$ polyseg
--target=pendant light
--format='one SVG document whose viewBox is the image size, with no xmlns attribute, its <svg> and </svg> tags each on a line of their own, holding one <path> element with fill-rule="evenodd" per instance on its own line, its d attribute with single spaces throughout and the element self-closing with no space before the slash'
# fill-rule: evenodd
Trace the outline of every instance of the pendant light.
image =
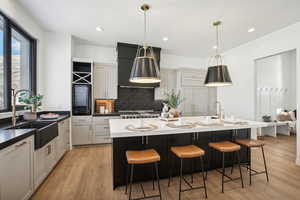
<svg viewBox="0 0 300 200">
<path fill-rule="evenodd" d="M 143 46 L 138 46 L 136 57 L 135 57 L 129 81 L 135 83 L 142 83 L 147 84 L 152 83 L 156 83 L 160 82 L 159 68 L 155 57 L 153 51 L 152 47 L 148 46 L 146 43 L 146 34 L 147 30 L 146 21 L 146 12 L 150 9 L 150 5 L 145 4 L 141 6 L 141 9 L 144 13 L 144 42 Z"/>
<path fill-rule="evenodd" d="M 219 26 L 221 25 L 221 21 L 217 21 L 213 23 L 213 26 L 216 27 L 216 45 L 215 50 L 216 48 L 216 55 L 211 57 L 209 60 L 209 65 L 205 81 L 205 86 L 212 87 L 223 86 L 227 86 L 232 85 L 232 83 L 229 72 L 227 66 L 223 64 L 223 59 L 219 52 L 219 47 L 220 49 L 219 42 Z"/>
</svg>

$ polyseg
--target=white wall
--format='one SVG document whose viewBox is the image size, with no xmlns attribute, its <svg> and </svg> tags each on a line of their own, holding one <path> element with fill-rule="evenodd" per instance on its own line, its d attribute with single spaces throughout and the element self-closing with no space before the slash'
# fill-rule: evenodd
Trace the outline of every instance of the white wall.
<svg viewBox="0 0 300 200">
<path fill-rule="evenodd" d="M 296 56 L 296 50 L 289 51 L 279 54 L 256 60 L 255 62 L 256 74 L 256 94 L 257 98 L 256 107 L 256 120 L 262 120 L 262 115 L 268 115 L 272 116 L 272 120 L 277 118 L 276 110 L 280 108 L 284 110 L 292 110 L 296 109 Z"/>
<path fill-rule="evenodd" d="M 71 65 L 72 43 L 72 38 L 70 34 L 57 33 L 51 32 L 45 32 L 45 54 L 44 75 L 44 83 L 46 87 L 44 89 L 44 98 L 43 102 L 44 106 L 44 110 L 71 110 Z"/>
<path fill-rule="evenodd" d="M 300 23 L 295 24 L 290 26 L 243 45 L 228 51 L 224 53 L 226 63 L 229 67 L 230 73 L 232 77 L 233 86 L 220 88 L 218 90 L 218 99 L 221 101 L 226 112 L 245 119 L 255 119 L 255 88 L 254 79 L 255 72 L 254 67 L 255 60 L 264 57 L 295 49 L 297 50 L 297 63 L 300 61 Z M 297 161 L 300 165 L 300 137 L 297 137 Z M 300 87 L 297 87 L 297 108 L 299 111 L 300 95 Z M 297 64 L 297 86 L 300 85 L 300 74 L 299 65 Z M 298 120 L 297 125 L 298 129 L 297 132 L 300 133 L 300 120 Z M 298 114 L 298 119 L 300 119 L 300 114 Z"/>
<path fill-rule="evenodd" d="M 83 58 L 87 58 L 93 60 L 94 62 L 105 63 L 111 63 L 116 64 L 117 62 L 117 55 L 116 48 L 104 47 L 95 45 L 83 44 L 78 44 L 78 42 L 75 46 L 74 51 L 74 56 L 76 57 Z M 161 56 L 160 66 L 163 68 L 193 68 L 198 69 L 202 67 L 205 67 L 204 63 L 205 63 L 203 59 L 193 57 L 189 57 L 179 56 L 167 54 L 162 53 Z"/>
</svg>

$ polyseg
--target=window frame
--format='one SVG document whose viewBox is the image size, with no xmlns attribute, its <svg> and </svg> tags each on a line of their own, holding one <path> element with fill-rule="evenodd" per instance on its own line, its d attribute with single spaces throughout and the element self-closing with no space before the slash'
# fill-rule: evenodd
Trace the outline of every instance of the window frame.
<svg viewBox="0 0 300 200">
<path fill-rule="evenodd" d="M 37 40 L 29 34 L 20 26 L 6 15 L 0 10 L 0 16 L 4 20 L 3 27 L 3 36 L 4 36 L 3 40 L 4 44 L 3 55 L 3 59 L 4 91 L 4 103 L 5 107 L 4 109 L 0 109 L 0 113 L 7 112 L 12 112 L 12 93 L 11 88 L 12 76 L 11 71 L 12 73 L 12 51 L 11 53 L 12 47 L 11 41 L 12 37 L 12 28 L 16 31 L 29 41 L 30 45 L 29 57 L 29 69 L 30 75 L 29 79 L 30 81 L 29 85 L 34 94 L 36 94 L 37 88 Z M 24 106 L 17 106 L 17 110 L 24 110 Z"/>
</svg>

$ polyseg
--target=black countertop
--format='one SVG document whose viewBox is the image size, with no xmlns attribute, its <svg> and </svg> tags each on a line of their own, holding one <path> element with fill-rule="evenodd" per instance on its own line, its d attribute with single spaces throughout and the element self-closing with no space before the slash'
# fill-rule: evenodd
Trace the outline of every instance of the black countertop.
<svg viewBox="0 0 300 200">
<path fill-rule="evenodd" d="M 12 126 L 10 123 L 5 125 L 5 124 L 1 126 L 0 133 L 0 150 L 5 148 L 32 135 L 35 134 L 36 130 L 37 129 L 8 129 L 12 127 Z M 61 115 L 56 119 L 46 120 L 39 118 L 35 121 L 48 121 L 59 122 L 64 120 L 70 117 L 70 114 L 68 113 L 58 113 Z M 21 121 L 17 123 L 17 126 L 23 124 L 30 122 L 28 121 Z"/>
<path fill-rule="evenodd" d="M 26 138 L 32 135 L 36 132 L 36 129 L 12 129 L 8 130 L 0 130 L 0 150 L 1 150 Z"/>
</svg>

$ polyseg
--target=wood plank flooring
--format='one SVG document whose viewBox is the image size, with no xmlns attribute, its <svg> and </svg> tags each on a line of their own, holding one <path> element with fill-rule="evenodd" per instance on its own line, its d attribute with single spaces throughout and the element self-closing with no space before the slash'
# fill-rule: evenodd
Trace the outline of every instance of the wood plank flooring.
<svg viewBox="0 0 300 200">
<path fill-rule="evenodd" d="M 32 197 L 33 200 L 124 200 L 128 198 L 124 193 L 124 187 L 120 187 L 115 190 L 112 189 L 111 150 L 111 145 L 84 148 L 77 148 L 67 153 L 61 161 Z M 266 147 L 265 146 L 266 155 L 270 176 L 270 182 L 267 184 L 265 175 L 259 175 L 252 178 L 253 184 L 249 187 L 249 180 L 246 170 L 242 169 L 246 188 L 242 189 L 239 181 L 228 183 L 225 184 L 225 193 L 221 194 L 221 179 L 220 174 L 215 171 L 209 172 L 207 184 L 208 190 L 208 199 L 221 200 L 293 200 L 300 199 L 300 167 L 295 165 L 296 149 L 296 138 L 293 136 L 280 136 L 277 138 L 265 137 Z M 174 178 L 168 189 L 166 179 L 161 180 L 161 184 L 163 199 L 168 200 L 174 200 L 178 199 L 178 179 Z M 186 192 L 182 194 L 182 200 L 189 200 L 204 199 L 204 190 L 195 190 L 190 192 Z M 263 164 L 260 150 L 253 150 L 252 156 L 253 166 L 258 169 L 263 169 Z M 147 194 L 153 194 L 151 186 L 151 182 L 146 182 L 145 189 Z M 139 186 L 135 184 L 134 189 L 134 197 L 140 197 L 141 193 Z M 202 184 L 200 174 L 196 174 L 194 181 Z M 235 169 L 234 175 L 238 173 L 238 169 Z"/>
</svg>

